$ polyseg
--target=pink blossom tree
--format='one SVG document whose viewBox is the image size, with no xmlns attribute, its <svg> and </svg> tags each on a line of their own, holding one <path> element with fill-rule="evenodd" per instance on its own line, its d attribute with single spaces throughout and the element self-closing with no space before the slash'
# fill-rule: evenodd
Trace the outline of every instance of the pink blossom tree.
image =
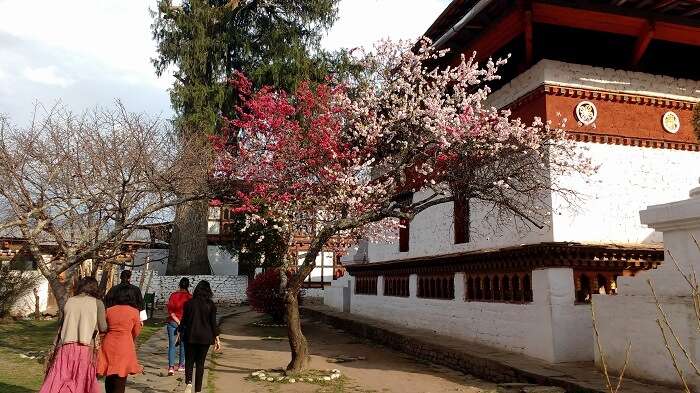
<svg viewBox="0 0 700 393">
<path fill-rule="evenodd" d="M 244 75 L 236 75 L 234 82 L 243 95 L 238 119 L 230 122 L 226 133 L 218 142 L 218 177 L 248 184 L 236 192 L 240 209 L 261 220 L 273 218 L 290 232 L 305 227 L 312 242 L 299 267 L 293 260 L 294 273 L 288 281 L 285 298 L 292 358 L 287 369 L 294 373 L 307 367 L 308 345 L 300 326 L 297 296 L 304 280 L 314 268 L 317 255 L 332 237 L 339 235 L 355 238 L 377 238 L 396 231 L 400 222 L 407 222 L 429 207 L 453 202 L 459 198 L 476 201 L 491 207 L 492 213 L 502 217 L 515 217 L 522 222 L 540 227 L 546 223 L 541 197 L 552 192 L 569 193 L 554 183 L 552 173 L 587 170 L 587 163 L 575 150 L 561 129 L 544 124 L 537 118 L 531 125 L 510 117 L 510 113 L 490 107 L 485 103 L 490 90 L 486 83 L 498 79 L 497 70 L 505 61 L 490 61 L 482 68 L 471 59 L 464 58 L 456 67 L 440 68 L 427 66 L 445 55 L 432 48 L 429 41 L 423 39 L 415 49 L 406 43 L 381 42 L 374 51 L 355 55 L 362 73 L 348 83 L 304 84 L 292 94 L 265 88 L 254 92 Z M 225 143 L 234 134 L 238 140 L 235 151 L 225 150 Z M 260 202 L 269 207 L 267 218 L 255 216 Z"/>
</svg>

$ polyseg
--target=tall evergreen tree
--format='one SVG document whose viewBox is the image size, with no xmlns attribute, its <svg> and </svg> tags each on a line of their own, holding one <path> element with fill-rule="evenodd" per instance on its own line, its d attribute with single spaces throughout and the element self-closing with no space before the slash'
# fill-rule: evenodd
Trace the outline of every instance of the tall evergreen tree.
<svg viewBox="0 0 700 393">
<path fill-rule="evenodd" d="M 245 72 L 256 86 L 271 85 L 292 91 L 300 80 L 321 80 L 334 68 L 342 54 L 328 54 L 321 49 L 320 40 L 336 19 L 338 0 L 184 0 L 178 4 L 173 4 L 172 0 L 160 0 L 153 16 L 152 33 L 157 44 L 158 56 L 152 61 L 159 76 L 170 69 L 174 70 L 175 82 L 170 92 L 172 104 L 176 114 L 175 125 L 183 133 L 199 132 L 218 133 L 222 116 L 232 116 L 233 101 L 237 95 L 226 81 L 234 70 Z M 169 273 L 206 274 L 210 272 L 207 255 L 206 220 L 208 206 L 206 200 L 181 206 L 177 209 L 171 241 Z"/>
</svg>

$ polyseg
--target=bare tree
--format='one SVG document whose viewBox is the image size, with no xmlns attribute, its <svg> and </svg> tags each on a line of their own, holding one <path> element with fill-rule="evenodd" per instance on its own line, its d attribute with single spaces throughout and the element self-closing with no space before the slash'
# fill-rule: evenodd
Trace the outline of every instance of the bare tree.
<svg viewBox="0 0 700 393">
<path fill-rule="evenodd" d="M 142 114 L 129 113 L 118 101 L 114 109 L 95 109 L 78 116 L 59 105 L 46 110 L 38 105 L 32 123 L 26 128 L 17 128 L 6 118 L 0 116 L 0 178 L 4 179 L 0 194 L 0 231 L 23 238 L 40 271 L 48 280 L 61 310 L 68 296 L 67 284 L 77 265 L 90 260 L 94 266 L 113 261 L 121 253 L 123 244 L 139 226 L 164 220 L 171 214 L 172 209 L 185 202 L 206 198 L 208 191 L 201 180 L 207 176 L 211 163 L 207 139 L 187 139 L 173 134 L 165 122 Z M 42 247 L 48 244 L 55 250 L 49 257 L 43 256 Z"/>
</svg>

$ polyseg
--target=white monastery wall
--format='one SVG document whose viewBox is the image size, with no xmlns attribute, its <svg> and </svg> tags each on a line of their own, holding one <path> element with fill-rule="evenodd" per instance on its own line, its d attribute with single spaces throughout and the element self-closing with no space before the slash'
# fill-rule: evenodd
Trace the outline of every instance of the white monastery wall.
<svg viewBox="0 0 700 393">
<path fill-rule="evenodd" d="M 654 287 L 659 303 L 667 317 L 675 335 L 696 364 L 700 359 L 700 336 L 697 331 L 700 322 L 695 312 L 691 289 L 666 252 L 664 263 L 657 269 L 639 273 L 634 277 L 618 277 L 618 296 L 593 295 L 593 299 L 602 346 L 606 355 L 608 369 L 617 376 L 625 363 L 625 352 L 627 345 L 631 343 L 630 355 L 626 375 L 663 382 L 679 386 L 681 381 L 677 374 L 656 320 L 664 321 L 663 315 L 658 312 L 656 301 L 650 290 L 649 280 Z M 641 212 L 642 222 L 663 233 L 664 246 L 667 251 L 671 251 L 679 265 L 680 270 L 686 274 L 700 270 L 700 250 L 693 240 L 691 234 L 700 241 L 700 186 L 693 191 L 692 198 L 660 205 L 652 206 Z M 665 325 L 666 334 L 679 366 L 687 379 L 692 391 L 700 391 L 700 377 L 696 375 L 689 362 L 675 343 L 675 339 Z M 696 167 L 689 170 L 699 175 L 700 168 Z"/>
<path fill-rule="evenodd" d="M 166 303 L 170 294 L 177 291 L 179 282 L 182 277 L 188 277 L 190 280 L 190 291 L 192 291 L 200 280 L 206 280 L 210 282 L 214 296 L 214 301 L 218 303 L 229 304 L 236 304 L 246 300 L 246 292 L 248 280 L 246 276 L 230 275 L 181 275 L 165 276 L 153 271 L 153 275 L 147 287 L 142 291 L 145 293 L 156 293 L 156 302 L 162 305 Z M 141 270 L 133 271 L 131 283 L 138 286 L 140 282 Z"/>
<path fill-rule="evenodd" d="M 592 90 L 601 90 L 667 98 L 671 99 L 695 101 L 700 100 L 700 81 L 681 79 L 658 75 L 562 62 L 544 59 L 489 96 L 488 103 L 494 107 L 501 108 L 509 104 L 540 86 L 545 84 Z"/>
<path fill-rule="evenodd" d="M 583 150 L 598 170 L 590 176 L 574 174 L 554 178 L 560 185 L 578 191 L 579 199 L 576 205 L 569 205 L 560 195 L 553 195 L 553 241 L 566 241 L 612 243 L 632 243 L 661 242 L 661 235 L 639 222 L 639 211 L 650 205 L 684 198 L 687 194 L 687 190 L 696 184 L 700 162 L 700 153 L 688 151 L 593 143 L 576 142 L 579 149 Z"/>
<path fill-rule="evenodd" d="M 417 275 L 410 275 L 410 294 L 409 298 L 401 297 L 383 296 L 383 277 L 378 277 L 378 295 L 354 294 L 354 278 L 335 282 L 326 292 L 324 303 L 339 311 L 347 311 L 345 303 L 349 302 L 349 308 L 351 313 L 410 327 L 432 331 L 437 334 L 455 337 L 535 357 L 552 362 L 559 362 L 591 360 L 593 356 L 590 316 L 590 308 L 586 305 L 574 305 L 574 287 L 572 270 L 568 268 L 535 270 L 532 277 L 534 298 L 532 303 L 523 304 L 465 301 L 465 285 L 463 272 L 455 274 L 455 296 L 453 300 L 426 299 L 417 297 Z M 343 299 L 342 287 L 349 289 L 345 293 L 350 299 Z"/>
<path fill-rule="evenodd" d="M 10 314 L 17 316 L 28 316 L 34 314 L 36 305 L 36 300 L 34 292 L 31 289 L 27 294 L 17 301 L 11 309 Z M 36 285 L 37 294 L 39 298 L 39 311 L 43 312 L 47 311 L 49 294 L 49 284 L 47 279 L 43 277 L 39 271 L 28 271 L 22 273 L 34 275 L 39 278 Z"/>
<path fill-rule="evenodd" d="M 646 205 L 679 198 L 690 185 L 694 184 L 696 174 L 687 169 L 700 167 L 700 152 L 595 143 L 576 142 L 578 148 L 584 150 L 598 168 L 598 172 L 588 178 L 575 174 L 553 178 L 560 184 L 578 192 L 580 197 L 573 206 L 558 195 L 551 196 L 552 219 L 550 228 L 539 230 L 532 228 L 519 228 L 510 221 L 497 227 L 492 219 L 484 219 L 485 206 L 472 205 L 471 242 L 454 245 L 453 206 L 448 204 L 433 207 L 418 215 L 411 223 L 408 252 L 398 252 L 398 240 L 392 243 L 370 243 L 367 254 L 369 262 L 383 261 L 553 241 L 624 243 L 659 242 L 661 236 L 639 224 L 637 213 Z M 700 81 L 695 81 L 648 74 L 546 60 L 542 60 L 491 95 L 488 102 L 495 107 L 503 107 L 544 84 L 608 91 L 685 100 L 700 100 Z"/>
<path fill-rule="evenodd" d="M 487 248 L 497 248 L 552 241 L 552 234 L 549 229 L 541 230 L 535 230 L 512 218 L 498 223 L 493 215 L 488 214 L 491 208 L 482 204 L 472 202 L 470 208 L 471 213 L 470 241 L 462 244 L 454 244 L 454 234 L 453 203 L 448 203 L 432 207 L 417 215 L 410 224 L 409 247 L 409 252 L 399 252 L 398 239 L 391 243 L 376 243 L 370 242 L 368 246 L 368 258 L 370 262 L 375 262 L 444 254 L 476 250 Z M 421 192 L 413 199 L 424 198 L 425 194 Z"/>
</svg>

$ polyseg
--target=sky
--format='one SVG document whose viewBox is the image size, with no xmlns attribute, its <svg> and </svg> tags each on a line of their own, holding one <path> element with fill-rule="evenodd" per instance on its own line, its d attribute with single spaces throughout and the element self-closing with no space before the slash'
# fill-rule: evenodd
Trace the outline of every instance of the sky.
<svg viewBox="0 0 700 393">
<path fill-rule="evenodd" d="M 87 0 L 53 1 L 0 0 L 0 112 L 10 117 L 15 124 L 22 126 L 31 121 L 33 111 L 37 104 L 49 107 L 60 101 L 76 113 L 95 106 L 111 106 L 118 98 L 131 110 L 165 118 L 172 116 L 167 88 L 172 84 L 172 75 L 157 77 L 150 61 L 155 55 L 155 45 L 151 37 L 149 8 L 153 8 L 157 0 Z M 338 21 L 321 42 L 326 49 L 350 48 L 361 46 L 369 47 L 380 38 L 413 39 L 425 32 L 432 22 L 448 4 L 450 0 L 340 0 Z"/>
</svg>

